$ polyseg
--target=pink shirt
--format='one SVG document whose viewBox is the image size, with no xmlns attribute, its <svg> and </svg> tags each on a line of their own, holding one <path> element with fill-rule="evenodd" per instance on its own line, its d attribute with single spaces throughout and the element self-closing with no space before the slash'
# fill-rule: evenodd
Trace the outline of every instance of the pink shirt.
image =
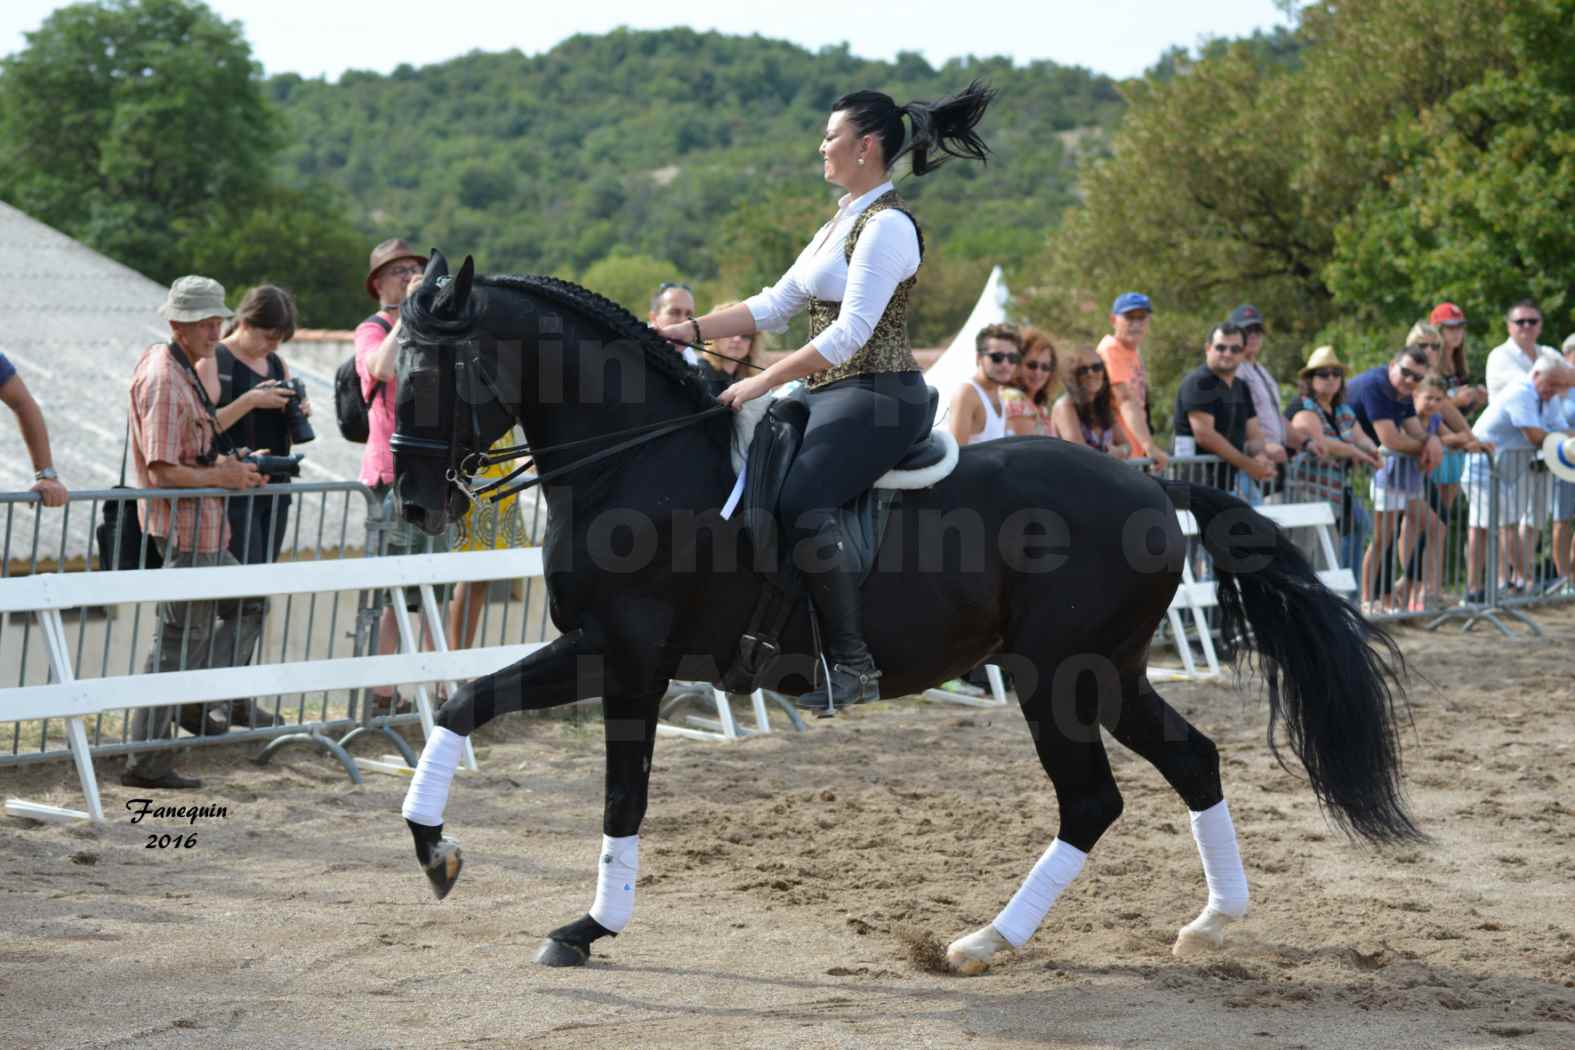
<svg viewBox="0 0 1575 1050">
<path fill-rule="evenodd" d="M 390 441 L 395 429 L 395 379 L 384 381 L 376 399 L 368 405 L 369 435 L 363 453 L 359 480 L 370 488 L 393 483 L 394 473 Z M 355 329 L 354 338 L 356 367 L 360 379 L 363 398 L 370 397 L 378 382 L 368 371 L 369 359 L 380 348 L 387 334 L 376 322 L 367 319 Z M 392 324 L 397 320 L 397 310 L 383 310 L 381 315 Z"/>
</svg>

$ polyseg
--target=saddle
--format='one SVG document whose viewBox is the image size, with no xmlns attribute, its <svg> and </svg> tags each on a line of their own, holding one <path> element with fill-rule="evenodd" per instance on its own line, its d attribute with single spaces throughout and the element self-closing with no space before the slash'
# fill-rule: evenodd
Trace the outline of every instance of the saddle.
<svg viewBox="0 0 1575 1050">
<path fill-rule="evenodd" d="M 738 503 L 753 544 L 779 552 L 767 563 L 776 565 L 776 572 L 764 574 L 764 587 L 739 642 L 734 661 L 723 676 L 723 689 L 739 693 L 751 692 L 780 654 L 780 635 L 803 595 L 801 575 L 792 558 L 782 556 L 777 508 L 781 490 L 799 450 L 810 413 L 805 401 L 792 397 L 759 400 L 767 403 L 737 422 L 735 436 L 735 467 L 742 465 L 742 493 Z M 929 488 L 950 474 L 958 460 L 958 445 L 950 432 L 931 430 L 938 407 L 938 391 L 929 389 L 928 420 L 924 437 L 905 452 L 899 462 L 854 501 L 838 510 L 843 535 L 850 543 L 861 583 L 872 569 L 894 506 L 903 490 Z"/>
</svg>

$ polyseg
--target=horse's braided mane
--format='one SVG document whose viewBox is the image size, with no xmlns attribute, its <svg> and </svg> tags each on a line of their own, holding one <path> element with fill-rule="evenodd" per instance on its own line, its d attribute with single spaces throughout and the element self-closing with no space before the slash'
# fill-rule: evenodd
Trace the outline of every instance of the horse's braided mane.
<svg viewBox="0 0 1575 1050">
<path fill-rule="evenodd" d="M 698 374 L 670 344 L 622 306 L 587 288 L 559 278 L 542 275 L 498 275 L 481 279 L 482 284 L 520 291 L 556 303 L 608 328 L 619 338 L 640 346 L 647 362 L 654 370 L 667 376 L 700 408 L 711 407 L 717 403 Z"/>
</svg>

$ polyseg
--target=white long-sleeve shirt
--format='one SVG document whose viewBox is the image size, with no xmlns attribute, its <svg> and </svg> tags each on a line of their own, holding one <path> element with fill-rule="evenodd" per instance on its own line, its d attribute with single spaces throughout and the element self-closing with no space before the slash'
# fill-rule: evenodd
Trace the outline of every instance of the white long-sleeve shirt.
<svg viewBox="0 0 1575 1050">
<path fill-rule="evenodd" d="M 894 188 L 889 180 L 857 198 L 842 197 L 836 217 L 826 224 L 777 283 L 745 301 L 759 331 L 781 331 L 811 298 L 842 303 L 836 322 L 814 340 L 815 349 L 833 366 L 845 363 L 866 344 L 898 285 L 916 273 L 921 259 L 917 231 L 911 220 L 902 212 L 889 208 L 872 218 L 861 233 L 850 261 L 845 255 L 845 241 L 856 220 L 874 201 Z"/>
<path fill-rule="evenodd" d="M 1491 350 L 1487 360 L 1485 383 L 1489 396 L 1490 403 L 1495 400 L 1510 386 L 1529 376 L 1532 367 L 1538 358 L 1548 358 L 1552 363 L 1563 365 L 1563 357 L 1551 347 L 1537 345 L 1535 357 L 1528 357 L 1512 339 Z"/>
</svg>

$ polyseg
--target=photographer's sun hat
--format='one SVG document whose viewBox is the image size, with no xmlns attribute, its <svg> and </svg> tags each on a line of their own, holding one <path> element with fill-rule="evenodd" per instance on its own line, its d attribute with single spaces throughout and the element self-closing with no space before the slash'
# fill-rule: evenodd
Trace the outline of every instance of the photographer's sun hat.
<svg viewBox="0 0 1575 1050">
<path fill-rule="evenodd" d="M 234 313 L 225 305 L 225 292 L 223 286 L 211 278 L 195 275 L 179 277 L 171 286 L 165 301 L 158 309 L 158 314 L 166 320 L 188 323 L 213 318 L 229 319 Z"/>
</svg>

